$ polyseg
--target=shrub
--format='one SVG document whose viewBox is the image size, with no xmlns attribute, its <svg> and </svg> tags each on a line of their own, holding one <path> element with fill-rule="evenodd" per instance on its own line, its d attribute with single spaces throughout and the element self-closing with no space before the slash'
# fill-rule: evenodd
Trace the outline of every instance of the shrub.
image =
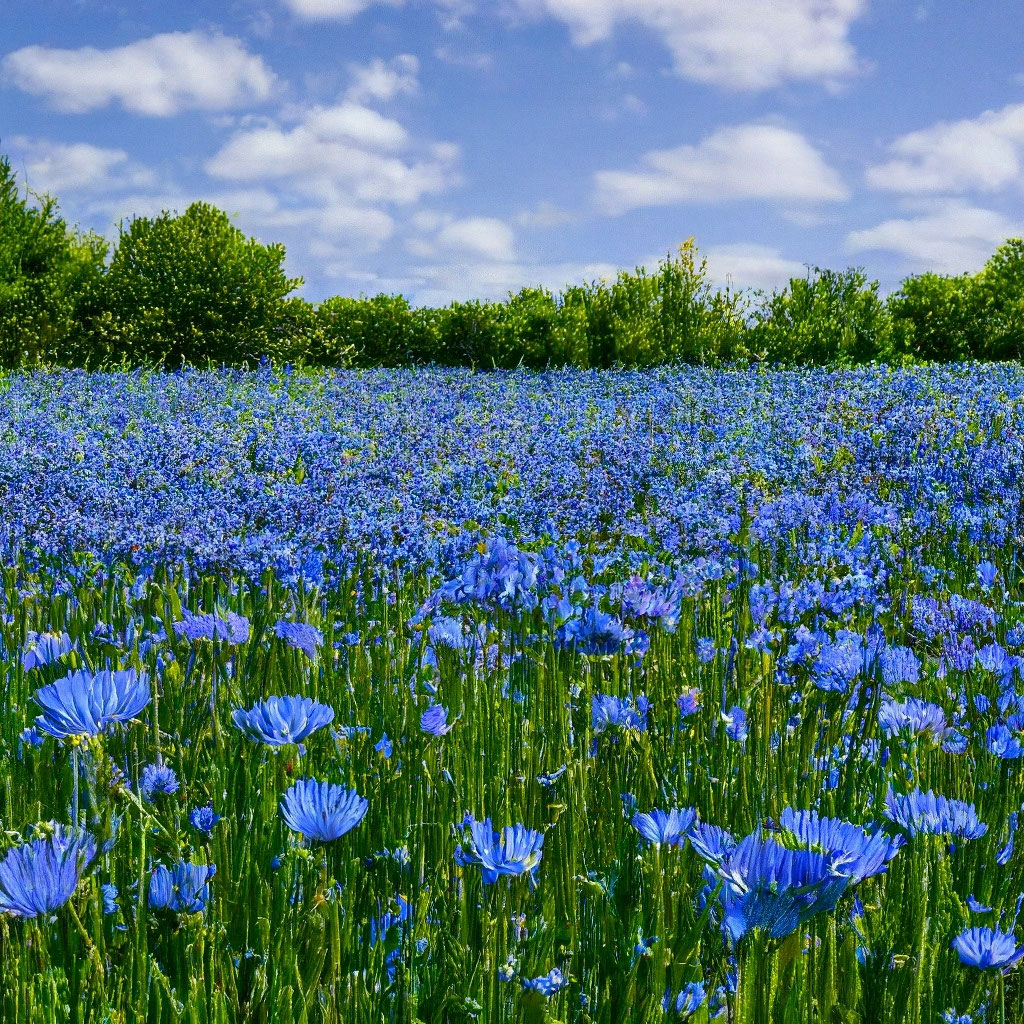
<svg viewBox="0 0 1024 1024">
<path fill-rule="evenodd" d="M 286 298 L 302 281 L 285 277 L 282 265 L 286 254 L 283 244 L 264 245 L 244 235 L 224 212 L 204 203 L 194 203 L 181 216 L 165 212 L 155 219 L 137 217 L 124 227 L 103 285 L 103 316 L 94 323 L 98 345 L 115 358 L 125 354 L 131 361 L 158 362 L 172 367 L 188 363 L 240 364 L 259 360 L 261 356 L 288 356 L 288 345 L 281 328 L 287 321 Z"/>
<path fill-rule="evenodd" d="M 14 367 L 46 363 L 67 363 L 80 361 L 83 342 L 81 325 L 95 303 L 106 253 L 106 244 L 94 234 L 80 235 L 70 231 L 58 212 L 56 201 L 48 196 L 21 195 L 9 161 L 0 155 L 0 366 Z"/>
<path fill-rule="evenodd" d="M 989 260 L 975 282 L 977 316 L 984 322 L 984 347 L 975 351 L 987 358 L 999 360 L 1024 358 L 1024 239 L 1013 238 L 1004 243 Z"/>
<path fill-rule="evenodd" d="M 792 278 L 788 286 L 766 298 L 754 314 L 747 345 L 753 358 L 784 364 L 860 363 L 886 359 L 892 352 L 892 320 L 878 294 L 878 282 L 869 282 L 861 268 L 849 268 L 842 272 L 813 267 L 805 278 Z"/>
<path fill-rule="evenodd" d="M 977 357 L 986 348 L 986 323 L 976 279 L 973 275 L 947 276 L 928 273 L 906 279 L 899 290 L 888 297 L 887 306 L 893 320 L 894 352 L 919 360 L 954 361 Z"/>
</svg>

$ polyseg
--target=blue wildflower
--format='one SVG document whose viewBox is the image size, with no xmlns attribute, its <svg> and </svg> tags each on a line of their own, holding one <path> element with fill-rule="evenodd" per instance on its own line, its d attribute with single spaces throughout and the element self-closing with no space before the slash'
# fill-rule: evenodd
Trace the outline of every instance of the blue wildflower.
<svg viewBox="0 0 1024 1024">
<path fill-rule="evenodd" d="M 820 817 L 813 811 L 795 811 L 787 807 L 780 816 L 779 824 L 809 849 L 816 850 L 829 856 L 834 871 L 850 876 L 852 883 L 858 883 L 869 877 L 886 872 L 888 863 L 898 854 L 905 842 L 902 836 L 890 836 L 880 831 L 868 832 L 858 826 L 836 818 Z"/>
<path fill-rule="evenodd" d="M 687 688 L 676 698 L 676 704 L 679 709 L 681 721 L 700 711 L 701 701 L 701 694 L 699 689 L 695 688 Z"/>
<path fill-rule="evenodd" d="M 987 832 L 988 825 L 979 821 L 976 809 L 973 805 L 929 792 L 917 790 L 904 795 L 897 795 L 890 789 L 885 800 L 884 815 L 912 838 L 919 834 L 930 834 L 971 839 L 979 838 Z"/>
<path fill-rule="evenodd" d="M 728 713 L 722 715 L 723 720 L 726 725 L 726 734 L 728 738 L 736 742 L 745 743 L 748 737 L 747 718 L 745 710 L 738 706 L 732 706 Z"/>
<path fill-rule="evenodd" d="M 691 1016 L 697 1012 L 706 1000 L 706 994 L 703 982 L 689 982 L 673 999 L 670 989 L 666 991 L 661 1004 L 665 1013 L 673 1012 L 676 1016 L 684 1018 Z"/>
<path fill-rule="evenodd" d="M 1024 752 L 1020 740 L 1006 725 L 1000 723 L 990 727 L 986 730 L 985 739 L 986 746 L 989 752 L 1002 759 L 1018 759 Z"/>
<path fill-rule="evenodd" d="M 568 981 L 561 970 L 556 967 L 546 974 L 532 979 L 521 979 L 521 984 L 524 991 L 534 991 L 545 997 L 550 997 L 568 985 Z"/>
<path fill-rule="evenodd" d="M 96 854 L 96 841 L 87 831 L 56 826 L 50 837 L 29 841 L 13 848 L 0 861 L 0 911 L 28 919 L 52 913 L 70 900 L 84 872 Z"/>
<path fill-rule="evenodd" d="M 256 703 L 250 710 L 236 709 L 232 712 L 232 723 L 250 739 L 275 747 L 300 743 L 314 732 L 330 723 L 334 717 L 334 710 L 330 706 L 316 702 L 307 697 L 289 696 L 282 697 L 273 696 Z"/>
<path fill-rule="evenodd" d="M 157 795 L 173 795 L 179 788 L 179 783 L 175 773 L 171 767 L 165 764 L 150 763 L 142 769 L 139 788 L 144 800 L 151 803 Z"/>
<path fill-rule="evenodd" d="M 290 647 L 302 651 L 310 660 L 314 659 L 323 642 L 323 636 L 320 630 L 308 624 L 290 622 L 286 620 L 280 620 L 275 627 L 275 635 L 286 642 Z"/>
<path fill-rule="evenodd" d="M 889 737 L 904 731 L 913 735 L 928 734 L 936 741 L 941 741 L 947 732 L 947 723 L 943 709 L 935 704 L 913 697 L 901 702 L 884 699 L 878 711 L 878 723 Z"/>
<path fill-rule="evenodd" d="M 23 669 L 27 671 L 47 665 L 60 660 L 74 649 L 75 644 L 67 633 L 38 633 L 30 631 L 26 637 L 26 643 L 23 649 L 22 658 Z"/>
<path fill-rule="evenodd" d="M 641 732 L 647 730 L 647 716 L 650 704 L 646 696 L 641 695 L 634 701 L 632 697 L 620 698 L 605 694 L 597 694 L 592 697 L 591 705 L 592 715 L 592 726 L 595 733 L 599 734 L 609 729 L 618 728 Z"/>
<path fill-rule="evenodd" d="M 375 744 L 374 748 L 375 752 L 382 754 L 385 759 L 390 759 L 393 752 L 393 743 L 386 732 L 382 734 L 380 741 Z"/>
<path fill-rule="evenodd" d="M 454 726 L 454 722 L 449 724 L 447 720 L 448 710 L 439 704 L 432 704 L 421 714 L 420 727 L 422 732 L 438 737 L 446 735 Z"/>
<path fill-rule="evenodd" d="M 77 671 L 37 690 L 32 699 L 42 708 L 42 713 L 36 719 L 37 727 L 58 738 L 100 735 L 113 724 L 126 722 L 138 716 L 151 699 L 148 677 L 132 669 L 115 671 L 105 670 L 93 674 L 84 670 Z"/>
<path fill-rule="evenodd" d="M 974 927 L 966 930 L 955 937 L 951 943 L 963 964 L 981 969 L 995 968 L 1001 970 L 1011 967 L 1024 956 L 1024 946 L 1018 947 L 1014 935 L 1000 930 L 986 927 Z"/>
<path fill-rule="evenodd" d="M 200 640 L 216 640 L 232 644 L 243 644 L 250 638 L 250 623 L 248 619 L 229 611 L 220 616 L 211 613 L 195 614 L 185 611 L 184 618 L 173 623 L 173 630 L 179 636 L 193 642 Z"/>
<path fill-rule="evenodd" d="M 338 785 L 311 779 L 299 779 L 285 792 L 281 804 L 282 815 L 288 827 L 310 840 L 329 842 L 336 840 L 357 826 L 366 814 L 369 802 L 356 792 Z"/>
<path fill-rule="evenodd" d="M 148 894 L 149 906 L 153 909 L 167 909 L 176 913 L 200 913 L 205 909 L 210 897 L 209 882 L 216 873 L 216 865 L 202 865 L 184 862 L 178 862 L 170 869 L 163 865 L 157 865 L 152 871 Z"/>
<path fill-rule="evenodd" d="M 658 808 L 648 813 L 636 813 L 632 819 L 632 824 L 643 837 L 654 845 L 682 845 L 686 840 L 688 831 L 696 819 L 696 810 L 692 808 L 676 809 L 667 812 Z"/>
<path fill-rule="evenodd" d="M 484 821 L 469 820 L 470 837 L 465 851 L 460 843 L 455 854 L 456 863 L 462 866 L 480 866 L 484 883 L 491 884 L 501 875 L 516 876 L 528 873 L 534 878 L 541 860 L 544 834 L 520 824 L 503 828 L 500 834 L 493 831 L 491 821 L 488 817 Z"/>
<path fill-rule="evenodd" d="M 119 909 L 117 898 L 119 894 L 118 888 L 113 883 L 106 883 L 101 886 L 102 909 L 104 915 L 111 915 L 117 913 Z"/>
<path fill-rule="evenodd" d="M 191 826 L 197 831 L 206 835 L 211 835 L 214 827 L 221 819 L 221 815 L 215 813 L 212 804 L 193 808 L 190 812 L 189 819 Z"/>
</svg>

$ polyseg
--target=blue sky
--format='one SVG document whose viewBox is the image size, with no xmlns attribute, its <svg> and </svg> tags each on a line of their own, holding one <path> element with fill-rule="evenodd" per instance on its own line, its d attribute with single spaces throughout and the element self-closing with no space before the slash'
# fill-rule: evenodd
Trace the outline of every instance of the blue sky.
<svg viewBox="0 0 1024 1024">
<path fill-rule="evenodd" d="M 1005 237 L 1024 233 L 1024 27 L 1019 0 L 888 0 L 171 0 L 36 0 L 9 6 L 0 35 L 0 146 L 32 189 L 56 193 L 67 219 L 115 238 L 119 219 L 207 199 L 227 209 L 246 232 L 287 245 L 289 273 L 304 276 L 307 297 L 400 291 L 419 303 L 500 296 L 523 285 L 560 286 L 651 261 L 693 235 L 715 280 L 771 288 L 810 265 L 861 265 L 888 290 L 909 272 L 975 270 Z"/>
</svg>

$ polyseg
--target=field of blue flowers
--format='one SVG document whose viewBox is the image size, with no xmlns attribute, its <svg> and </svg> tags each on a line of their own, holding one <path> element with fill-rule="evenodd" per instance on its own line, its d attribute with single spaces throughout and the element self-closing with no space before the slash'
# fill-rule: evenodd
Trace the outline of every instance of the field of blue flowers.
<svg viewBox="0 0 1024 1024">
<path fill-rule="evenodd" d="M 440 1024 L 444 1022 L 962 1024 L 1024 1020 L 1017 961 L 1024 957 L 1024 854 L 1015 834 L 1024 799 L 1024 368 L 1006 364 L 904 370 L 473 373 L 469 371 L 57 373 L 0 377 L 0 1019 L 19 1022 Z"/>
</svg>

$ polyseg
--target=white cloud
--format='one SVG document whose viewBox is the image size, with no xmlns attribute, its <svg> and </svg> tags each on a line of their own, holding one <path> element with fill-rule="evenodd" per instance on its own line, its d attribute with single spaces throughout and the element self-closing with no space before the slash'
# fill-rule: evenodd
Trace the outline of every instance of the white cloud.
<svg viewBox="0 0 1024 1024">
<path fill-rule="evenodd" d="M 548 229 L 569 224 L 576 220 L 576 216 L 568 211 L 549 201 L 541 201 L 534 208 L 520 211 L 516 217 L 516 223 L 521 227 L 531 229 Z"/>
<path fill-rule="evenodd" d="M 444 143 L 414 148 L 403 125 L 370 109 L 347 101 L 334 107 L 313 107 L 301 114 L 298 124 L 289 128 L 276 123 L 240 129 L 206 164 L 206 170 L 214 177 L 236 181 L 287 181 L 308 194 L 331 197 L 347 196 L 351 202 L 411 204 L 425 196 L 443 191 L 456 180 L 457 148 Z M 419 151 L 413 156 L 402 155 L 413 148 Z"/>
<path fill-rule="evenodd" d="M 401 95 L 413 94 L 419 90 L 419 60 L 412 54 L 401 54 L 387 62 L 378 58 L 365 65 L 350 65 L 350 71 L 353 81 L 346 93 L 346 98 L 356 103 L 362 103 L 370 100 L 387 101 Z"/>
<path fill-rule="evenodd" d="M 442 228 L 436 238 L 437 245 L 444 249 L 468 254 L 495 261 L 509 261 L 515 259 L 515 233 L 507 224 L 498 218 L 486 217 L 471 217 L 453 221 Z"/>
<path fill-rule="evenodd" d="M 26 92 L 46 98 L 58 111 L 82 113 L 116 103 L 133 112 L 154 116 L 169 116 L 186 109 L 220 110 L 267 99 L 271 94 L 276 78 L 260 57 L 249 53 L 238 39 L 195 31 L 160 34 L 119 47 L 103 50 L 91 47 L 67 50 L 32 45 L 8 54 L 0 66 L 4 78 Z"/>
<path fill-rule="evenodd" d="M 295 14 L 301 18 L 308 20 L 348 20 L 354 17 L 374 4 L 377 0 L 284 0 L 286 6 Z M 389 0 L 389 2 L 400 4 L 403 0 Z"/>
<path fill-rule="evenodd" d="M 12 139 L 12 148 L 27 185 L 34 191 L 63 197 L 66 193 L 78 191 L 99 191 L 117 188 L 141 188 L 154 184 L 156 179 L 152 171 L 130 159 L 124 150 L 105 148 L 86 143 L 61 143 L 43 139 L 17 136 Z"/>
<path fill-rule="evenodd" d="M 771 290 L 785 286 L 792 277 L 805 277 L 806 269 L 804 264 L 784 257 L 779 249 L 769 246 L 747 243 L 738 243 L 710 247 L 704 254 L 709 278 L 717 284 L 734 288 L 756 288 Z"/>
<path fill-rule="evenodd" d="M 636 208 L 693 202 L 762 199 L 790 202 L 840 201 L 848 196 L 841 178 L 799 132 L 764 123 L 721 128 L 697 144 L 647 153 L 642 159 L 642 169 L 635 171 L 602 171 L 595 173 L 595 202 L 607 214 L 620 214 Z"/>
<path fill-rule="evenodd" d="M 490 70 L 494 65 L 494 58 L 492 54 L 485 52 L 462 50 L 446 44 L 434 50 L 434 57 L 443 63 L 453 66 L 466 68 L 471 70 L 484 71 Z"/>
<path fill-rule="evenodd" d="M 942 200 L 922 204 L 914 216 L 887 220 L 874 227 L 848 233 L 846 244 L 852 252 L 881 251 L 897 254 L 905 258 L 915 270 L 928 270 L 940 273 L 955 274 L 979 269 L 1001 243 L 1009 237 L 1021 235 L 1024 226 L 995 211 L 972 206 L 959 200 Z"/>
<path fill-rule="evenodd" d="M 1024 150 L 1024 103 L 1009 105 L 998 111 L 988 111 L 976 118 L 938 124 L 903 136 L 888 146 L 893 160 L 867 169 L 867 180 L 873 187 L 908 194 L 920 194 L 963 191 L 973 189 L 992 191 L 1015 182 L 1024 183 L 1022 172 L 1022 154 Z"/>
<path fill-rule="evenodd" d="M 851 25 L 866 10 L 867 0 L 515 0 L 528 15 L 554 17 L 567 24 L 577 45 L 587 45 L 609 38 L 621 23 L 637 23 L 660 35 L 673 55 L 676 72 L 689 79 L 737 90 L 761 90 L 792 80 L 822 80 L 833 83 L 858 71 L 857 55 L 848 37 Z"/>
</svg>

